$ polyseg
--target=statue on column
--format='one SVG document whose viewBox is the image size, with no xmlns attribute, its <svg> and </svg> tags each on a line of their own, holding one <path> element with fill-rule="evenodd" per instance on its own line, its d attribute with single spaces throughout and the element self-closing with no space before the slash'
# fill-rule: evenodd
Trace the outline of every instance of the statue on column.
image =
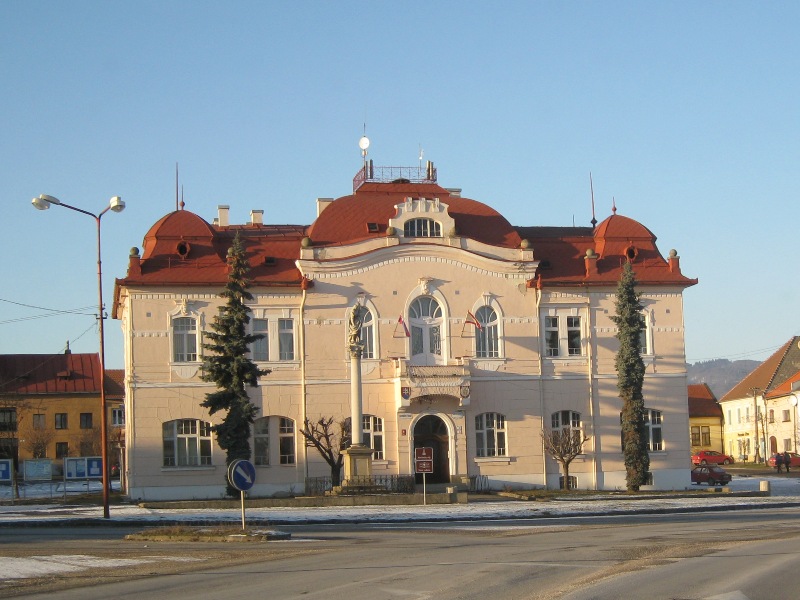
<svg viewBox="0 0 800 600">
<path fill-rule="evenodd" d="M 348 335 L 349 337 L 348 346 L 352 354 L 356 352 L 360 355 L 364 347 L 364 343 L 361 337 L 362 328 L 368 309 L 357 302 L 353 307 L 350 314 Z"/>
</svg>

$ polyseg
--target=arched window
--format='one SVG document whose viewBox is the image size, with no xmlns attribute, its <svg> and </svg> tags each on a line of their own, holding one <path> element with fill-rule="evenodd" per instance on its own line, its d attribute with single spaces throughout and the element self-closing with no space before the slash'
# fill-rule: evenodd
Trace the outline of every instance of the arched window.
<svg viewBox="0 0 800 600">
<path fill-rule="evenodd" d="M 506 420 L 504 415 L 499 413 L 484 413 L 476 415 L 475 422 L 476 444 L 476 456 L 481 457 L 507 456 L 506 435 Z"/>
<path fill-rule="evenodd" d="M 282 416 L 272 415 L 254 419 L 253 430 L 253 444 L 254 464 L 258 466 L 267 466 L 275 464 L 288 465 L 295 464 L 295 429 L 293 420 Z M 270 439 L 277 440 L 277 444 L 270 444 Z"/>
<path fill-rule="evenodd" d="M 411 348 L 412 360 L 417 364 L 436 364 L 442 361 L 442 346 L 441 348 L 443 315 L 441 305 L 431 296 L 420 296 L 413 301 L 409 307 L 409 322 L 411 326 Z"/>
<path fill-rule="evenodd" d="M 489 306 L 482 306 L 476 312 L 475 317 L 479 325 L 475 327 L 476 345 L 476 357 L 481 358 L 494 358 L 499 357 L 499 347 L 497 317 L 496 311 Z"/>
<path fill-rule="evenodd" d="M 384 460 L 383 425 L 383 419 L 376 416 L 366 414 L 362 416 L 362 444 L 373 449 L 373 459 L 380 460 Z"/>
<path fill-rule="evenodd" d="M 442 237 L 440 224 L 432 219 L 426 218 L 419 218 L 406 221 L 404 225 L 404 237 Z"/>
<path fill-rule="evenodd" d="M 163 449 L 163 467 L 179 467 L 211 465 L 211 423 L 194 419 L 179 419 L 163 423 L 162 427 Z"/>
<path fill-rule="evenodd" d="M 362 358 L 367 359 L 375 359 L 374 324 L 374 319 L 371 311 L 367 310 L 364 316 L 361 329 L 361 341 L 363 344 Z"/>
</svg>

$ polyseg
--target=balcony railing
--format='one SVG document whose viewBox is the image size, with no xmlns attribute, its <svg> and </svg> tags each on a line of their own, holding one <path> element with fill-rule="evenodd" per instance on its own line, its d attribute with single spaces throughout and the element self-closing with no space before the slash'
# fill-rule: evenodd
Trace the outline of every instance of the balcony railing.
<svg viewBox="0 0 800 600">
<path fill-rule="evenodd" d="M 437 179 L 437 171 L 432 162 L 428 161 L 425 166 L 413 167 L 393 167 L 389 166 L 375 167 L 370 159 L 355 176 L 353 180 L 353 192 L 357 191 L 364 183 L 369 182 L 387 183 L 396 182 L 423 183 L 436 183 Z"/>
</svg>

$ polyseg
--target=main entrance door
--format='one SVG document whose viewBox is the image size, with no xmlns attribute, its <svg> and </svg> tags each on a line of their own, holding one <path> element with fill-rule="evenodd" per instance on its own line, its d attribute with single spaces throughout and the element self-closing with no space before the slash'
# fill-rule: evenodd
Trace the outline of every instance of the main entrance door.
<svg viewBox="0 0 800 600">
<path fill-rule="evenodd" d="M 426 415 L 415 424 L 413 436 L 414 448 L 428 447 L 433 449 L 433 473 L 426 475 L 426 483 L 450 483 L 449 454 L 449 436 L 447 428 L 444 422 L 440 417 L 433 415 Z M 422 474 L 417 474 L 416 479 L 417 483 L 422 483 Z"/>
</svg>

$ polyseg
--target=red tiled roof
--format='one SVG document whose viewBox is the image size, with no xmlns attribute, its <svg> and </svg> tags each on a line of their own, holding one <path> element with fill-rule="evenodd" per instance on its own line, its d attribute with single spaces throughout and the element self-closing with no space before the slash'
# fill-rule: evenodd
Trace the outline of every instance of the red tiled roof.
<svg viewBox="0 0 800 600">
<path fill-rule="evenodd" d="M 763 362 L 721 398 L 720 402 L 748 397 L 752 397 L 755 388 L 758 394 L 769 394 L 773 389 L 787 381 L 791 376 L 795 375 L 800 368 L 800 337 L 794 336 L 777 351 Z"/>
<path fill-rule="evenodd" d="M 100 370 L 98 354 L 71 354 L 39 354 L 0 355 L 0 394 L 36 395 L 41 394 L 100 393 Z"/>
<path fill-rule="evenodd" d="M 518 248 L 521 240 L 517 232 L 505 218 L 492 208 L 480 202 L 459 196 L 451 195 L 448 190 L 434 184 L 392 183 L 365 183 L 352 195 L 339 198 L 327 206 L 307 232 L 316 246 L 348 244 L 364 239 L 385 236 L 389 221 L 396 215 L 396 206 L 404 202 L 407 197 L 437 199 L 448 206 L 448 213 L 454 220 L 458 234 L 494 246 Z M 367 223 L 374 223 L 378 225 L 377 231 L 368 232 Z"/>
<path fill-rule="evenodd" d="M 766 394 L 766 398 L 772 398 L 784 396 L 790 394 L 797 389 L 800 382 L 800 371 L 799 371 L 787 379 L 779 385 L 774 386 L 770 392 Z M 797 396 L 800 396 L 799 392 Z"/>
<path fill-rule="evenodd" d="M 123 400 L 125 396 L 124 385 L 124 379 L 125 373 L 124 369 L 106 369 L 105 387 L 107 399 L 114 399 Z"/>
<path fill-rule="evenodd" d="M 723 417 L 722 409 L 718 403 L 713 393 L 707 384 L 690 384 L 688 387 L 688 408 L 690 417 Z"/>
</svg>

